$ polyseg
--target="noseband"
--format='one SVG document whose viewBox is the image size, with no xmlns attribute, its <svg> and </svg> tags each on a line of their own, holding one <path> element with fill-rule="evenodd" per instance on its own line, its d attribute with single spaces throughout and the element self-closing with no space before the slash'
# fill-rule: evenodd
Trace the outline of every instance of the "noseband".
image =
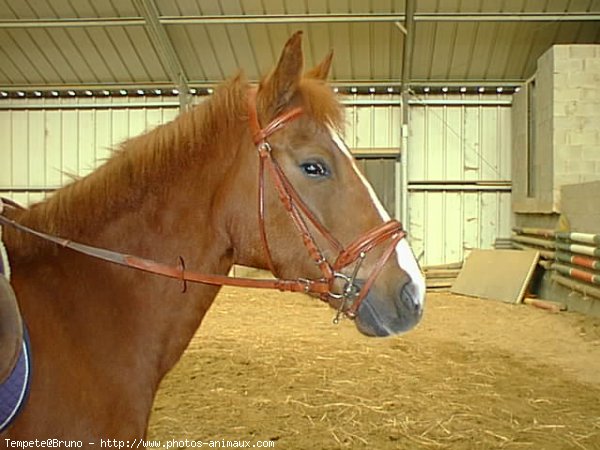
<svg viewBox="0 0 600 450">
<path fill-rule="evenodd" d="M 299 106 L 282 113 L 261 129 L 258 117 L 256 103 L 257 89 L 250 89 L 248 96 L 248 105 L 249 125 L 259 157 L 258 190 L 258 211 L 259 229 L 269 269 L 276 276 L 276 271 L 271 254 L 265 226 L 265 165 L 268 170 L 281 202 L 299 233 L 310 257 L 321 271 L 322 279 L 306 284 L 304 292 L 318 294 L 323 301 L 340 300 L 336 323 L 343 312 L 347 317 L 354 318 L 361 303 L 398 244 L 405 236 L 401 223 L 396 220 L 390 220 L 368 231 L 356 239 L 345 248 L 318 219 L 302 199 L 289 180 L 273 155 L 272 148 L 268 140 L 271 135 L 302 115 L 304 110 Z M 387 247 L 375 265 L 363 286 L 356 285 L 356 280 L 359 270 L 367 254 L 376 247 L 387 242 Z M 337 253 L 336 260 L 332 264 L 326 259 L 309 228 L 309 222 Z M 342 281 L 343 287 L 340 292 L 335 292 L 336 280 Z M 351 275 L 346 275 L 342 271 L 355 263 Z M 328 288 L 323 293 L 323 284 Z"/>
<path fill-rule="evenodd" d="M 187 270 L 181 257 L 178 266 L 170 265 L 147 259 L 87 245 L 38 231 L 20 224 L 0 214 L 0 225 L 7 225 L 55 244 L 98 259 L 179 280 L 185 292 L 186 282 L 214 285 L 224 285 L 249 288 L 277 289 L 281 291 L 302 292 L 315 295 L 325 301 L 339 301 L 338 312 L 333 322 L 337 322 L 342 314 L 350 318 L 355 317 L 359 307 L 386 263 L 405 234 L 399 221 L 390 220 L 366 232 L 345 248 L 314 215 L 293 186 L 274 157 L 268 138 L 273 134 L 303 114 L 303 108 L 297 107 L 283 113 L 261 128 L 256 107 L 256 89 L 250 89 L 248 97 L 248 114 L 250 131 L 259 156 L 258 187 L 258 213 L 259 229 L 269 269 L 276 277 L 276 272 L 267 237 L 265 222 L 265 166 L 268 171 L 284 207 L 300 235 L 310 257 L 320 270 L 322 278 L 314 280 L 308 279 L 254 279 L 202 273 Z M 387 246 L 375 264 L 369 276 L 361 287 L 357 282 L 358 273 L 365 258 L 372 249 L 387 242 Z M 309 223 L 326 240 L 337 255 L 333 263 L 327 260 L 309 228 Z M 15 208 L 10 200 L 0 199 L 6 206 Z M 344 269 L 349 269 L 354 264 L 350 275 L 343 273 Z M 336 290 L 336 282 L 340 282 L 343 288 Z"/>
</svg>

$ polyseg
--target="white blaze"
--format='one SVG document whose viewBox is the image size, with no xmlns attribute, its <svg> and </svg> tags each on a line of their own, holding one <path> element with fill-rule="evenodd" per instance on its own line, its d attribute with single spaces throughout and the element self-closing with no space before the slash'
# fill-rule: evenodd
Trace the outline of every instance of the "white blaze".
<svg viewBox="0 0 600 450">
<path fill-rule="evenodd" d="M 396 256 L 399 267 L 407 273 L 416 287 L 418 292 L 417 298 L 420 304 L 423 304 L 426 289 L 425 280 L 412 250 L 404 238 L 396 245 Z M 384 222 L 391 220 L 391 217 L 382 204 L 371 185 L 358 168 L 354 159 L 349 149 L 339 135 L 330 127 L 330 132 L 333 140 L 342 153 L 348 158 L 352 168 L 367 190 L 376 209 Z"/>
</svg>

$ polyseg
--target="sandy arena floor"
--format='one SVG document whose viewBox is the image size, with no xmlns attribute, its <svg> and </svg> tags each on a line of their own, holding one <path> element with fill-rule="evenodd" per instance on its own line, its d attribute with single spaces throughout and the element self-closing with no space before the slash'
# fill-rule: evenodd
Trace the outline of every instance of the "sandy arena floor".
<svg viewBox="0 0 600 450">
<path fill-rule="evenodd" d="M 333 311 L 320 302 L 298 295 L 227 288 L 223 290 L 180 362 L 163 382 L 155 403 L 149 433 L 149 439 L 229 440 L 274 441 L 276 449 L 325 449 L 348 448 L 395 449 L 445 448 L 450 449 L 600 449 L 600 321 L 572 313 L 555 314 L 523 305 L 516 306 L 442 293 L 430 293 L 425 317 L 417 330 L 400 337 L 373 340 L 360 335 L 349 321 L 332 326 Z"/>
</svg>

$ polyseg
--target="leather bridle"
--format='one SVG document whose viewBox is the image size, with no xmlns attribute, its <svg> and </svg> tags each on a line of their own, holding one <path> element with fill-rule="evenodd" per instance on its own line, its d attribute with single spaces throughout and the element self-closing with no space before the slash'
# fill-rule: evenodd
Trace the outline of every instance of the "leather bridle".
<svg viewBox="0 0 600 450">
<path fill-rule="evenodd" d="M 295 107 L 279 115 L 264 127 L 260 126 L 256 106 L 257 89 L 251 89 L 248 94 L 248 116 L 251 135 L 259 156 L 258 185 L 258 212 L 259 230 L 268 266 L 275 277 L 276 271 L 268 241 L 265 223 L 265 166 L 268 171 L 282 204 L 299 233 L 310 257 L 320 270 L 322 278 L 316 279 L 257 279 L 198 273 L 185 268 L 182 257 L 177 266 L 170 265 L 139 257 L 83 244 L 32 229 L 0 214 L 0 224 L 7 225 L 64 247 L 102 260 L 179 280 L 183 283 L 183 292 L 187 282 L 254 288 L 274 289 L 291 292 L 302 292 L 315 295 L 325 301 L 339 301 L 338 312 L 334 321 L 338 321 L 341 314 L 354 319 L 361 303 L 400 241 L 406 236 L 398 220 L 390 220 L 366 232 L 345 248 L 314 215 L 293 186 L 274 157 L 267 138 L 303 114 L 303 108 Z M 357 281 L 358 272 L 367 254 L 376 247 L 388 243 L 364 284 Z M 308 227 L 310 223 L 338 255 L 333 263 L 327 260 Z M 351 276 L 341 272 L 353 264 Z M 342 288 L 336 291 L 337 281 L 341 281 Z M 6 206 L 10 206 L 10 201 L 0 199 Z"/>
<path fill-rule="evenodd" d="M 354 318 L 361 303 L 400 241 L 406 235 L 400 222 L 396 220 L 389 220 L 360 236 L 345 248 L 340 243 L 318 219 L 302 199 L 287 177 L 275 158 L 268 140 L 271 135 L 302 115 L 304 110 L 300 107 L 295 107 L 279 115 L 264 127 L 260 126 L 256 104 L 257 89 L 251 89 L 248 94 L 248 107 L 249 123 L 253 141 L 259 154 L 258 207 L 259 229 L 268 266 L 274 276 L 277 273 L 273 262 L 267 237 L 265 223 L 265 166 L 267 167 L 282 204 L 293 222 L 299 233 L 311 259 L 320 269 L 322 278 L 315 283 L 325 283 L 328 288 L 326 293 L 318 292 L 307 284 L 305 292 L 318 294 L 323 300 L 328 301 L 332 299 L 341 300 L 336 321 L 342 312 L 349 317 Z M 355 284 L 358 272 L 367 254 L 376 247 L 387 242 L 389 244 L 375 265 L 363 286 Z M 324 256 L 309 228 L 309 222 L 337 253 L 337 257 L 332 265 Z M 343 281 L 343 287 L 339 294 L 334 292 L 336 279 Z M 342 270 L 355 263 L 351 276 L 345 275 Z"/>
</svg>

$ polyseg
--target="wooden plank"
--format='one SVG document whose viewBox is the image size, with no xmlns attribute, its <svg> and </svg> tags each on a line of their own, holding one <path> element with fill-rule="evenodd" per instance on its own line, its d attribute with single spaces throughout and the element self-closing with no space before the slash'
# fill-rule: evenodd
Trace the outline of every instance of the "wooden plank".
<svg viewBox="0 0 600 450">
<path fill-rule="evenodd" d="M 423 270 L 426 272 L 430 270 L 445 269 L 455 269 L 460 270 L 463 265 L 463 261 L 460 261 L 456 262 L 443 264 L 423 266 Z"/>
<path fill-rule="evenodd" d="M 452 287 L 450 292 L 471 296 L 503 301 L 510 303 L 521 303 L 538 261 L 540 254 L 536 251 L 504 250 L 488 250 L 474 249 L 465 262 L 464 266 Z"/>
<path fill-rule="evenodd" d="M 563 303 L 546 300 L 529 298 L 524 298 L 523 303 L 542 309 L 547 310 L 554 313 L 567 310 L 567 306 Z"/>
<path fill-rule="evenodd" d="M 436 270 L 425 270 L 424 272 L 427 278 L 456 278 L 460 272 L 460 269 L 438 269 Z"/>
<path fill-rule="evenodd" d="M 452 285 L 453 280 L 448 280 L 446 281 L 427 281 L 427 282 L 426 286 L 427 290 L 439 289 L 443 289 L 445 290 L 449 289 Z"/>
</svg>

